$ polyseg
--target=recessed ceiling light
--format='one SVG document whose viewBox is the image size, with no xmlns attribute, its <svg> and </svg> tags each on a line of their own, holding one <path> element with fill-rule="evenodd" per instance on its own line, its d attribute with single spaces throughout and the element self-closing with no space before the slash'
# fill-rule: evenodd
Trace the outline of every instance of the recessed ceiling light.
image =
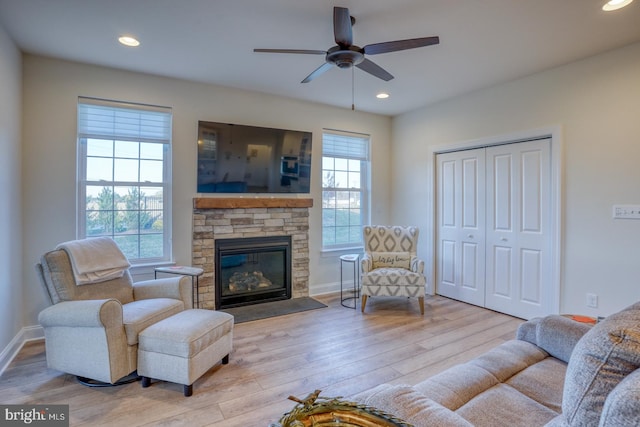
<svg viewBox="0 0 640 427">
<path fill-rule="evenodd" d="M 379 99 L 384 99 L 389 98 L 390 95 L 388 93 L 382 92 L 380 93 L 379 93 L 375 96 Z"/>
<path fill-rule="evenodd" d="M 122 36 L 118 38 L 118 41 L 122 44 L 126 46 L 132 47 L 136 47 L 140 45 L 139 41 L 133 37 L 129 36 Z"/>
<path fill-rule="evenodd" d="M 619 9 L 626 6 L 630 4 L 633 0 L 610 0 L 601 8 L 605 11 L 611 11 Z"/>
</svg>

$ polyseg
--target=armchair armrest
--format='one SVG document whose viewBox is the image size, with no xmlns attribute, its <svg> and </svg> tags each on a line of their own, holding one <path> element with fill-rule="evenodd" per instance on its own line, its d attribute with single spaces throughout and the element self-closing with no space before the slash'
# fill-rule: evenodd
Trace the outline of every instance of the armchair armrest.
<svg viewBox="0 0 640 427">
<path fill-rule="evenodd" d="M 185 309 L 191 307 L 192 303 L 192 284 L 191 279 L 187 276 L 177 276 L 175 277 L 161 278 L 137 282 L 133 284 L 134 299 L 139 300 L 157 298 L 171 298 L 183 301 Z"/>
<path fill-rule="evenodd" d="M 420 259 L 416 256 L 412 256 L 411 258 L 410 265 L 410 270 L 413 272 L 424 274 L 424 261 Z"/>
<path fill-rule="evenodd" d="M 516 338 L 530 342 L 541 348 L 554 357 L 568 363 L 574 347 L 579 340 L 591 327 L 590 325 L 574 321 L 565 317 L 557 315 L 551 315 L 543 318 L 539 318 L 533 319 L 520 325 L 517 332 Z"/>
<path fill-rule="evenodd" d="M 369 253 L 365 252 L 362 257 L 360 262 L 361 266 L 361 272 L 362 274 L 370 272 L 373 268 L 373 260 Z"/>
<path fill-rule="evenodd" d="M 122 305 L 117 299 L 103 299 L 101 300 L 87 300 L 65 301 L 48 307 L 39 313 L 38 319 L 40 324 L 45 328 L 61 326 L 66 327 L 94 327 L 107 328 L 122 327 L 123 323 Z"/>
</svg>

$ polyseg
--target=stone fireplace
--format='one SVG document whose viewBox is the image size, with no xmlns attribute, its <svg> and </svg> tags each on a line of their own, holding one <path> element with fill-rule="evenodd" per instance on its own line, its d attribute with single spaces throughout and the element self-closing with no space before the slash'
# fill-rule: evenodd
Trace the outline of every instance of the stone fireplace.
<svg viewBox="0 0 640 427">
<path fill-rule="evenodd" d="M 302 297 L 309 295 L 309 248 L 308 244 L 309 212 L 314 200 L 308 198 L 217 198 L 194 198 L 193 211 L 192 262 L 193 267 L 202 268 L 204 272 L 199 281 L 199 288 L 201 308 L 215 309 L 224 306 L 234 306 L 260 302 L 260 298 L 253 300 L 254 296 L 250 296 L 248 301 L 242 299 L 247 296 L 243 289 L 256 288 L 259 297 L 263 290 L 268 300 Z M 282 277 L 276 276 L 263 281 L 258 270 L 250 267 L 266 260 L 286 263 L 286 256 L 278 261 L 278 254 L 265 247 L 283 238 L 289 241 L 290 272 Z M 236 243 L 252 244 L 258 249 L 245 253 Z M 220 254 L 219 247 L 229 243 L 226 254 Z M 231 289 L 223 290 L 235 272 Z M 216 291 L 216 275 L 220 275 L 221 287 Z M 269 293 L 277 287 L 284 287 L 284 296 L 279 289 L 273 293 Z"/>
</svg>

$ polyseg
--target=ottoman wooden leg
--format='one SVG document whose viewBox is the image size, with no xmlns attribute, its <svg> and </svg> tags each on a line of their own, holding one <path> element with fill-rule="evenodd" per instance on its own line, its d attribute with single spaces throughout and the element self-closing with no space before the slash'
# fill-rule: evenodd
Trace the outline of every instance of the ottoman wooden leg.
<svg viewBox="0 0 640 427">
<path fill-rule="evenodd" d="M 193 386 L 192 384 L 190 385 L 184 385 L 184 396 L 187 397 L 191 396 L 193 393 Z"/>
<path fill-rule="evenodd" d="M 222 360 L 222 364 L 225 365 L 229 363 L 229 354 L 227 354 Z"/>
<path fill-rule="evenodd" d="M 151 379 L 148 377 L 142 376 L 141 379 L 141 383 L 143 388 L 145 388 L 149 387 L 151 383 Z"/>
</svg>

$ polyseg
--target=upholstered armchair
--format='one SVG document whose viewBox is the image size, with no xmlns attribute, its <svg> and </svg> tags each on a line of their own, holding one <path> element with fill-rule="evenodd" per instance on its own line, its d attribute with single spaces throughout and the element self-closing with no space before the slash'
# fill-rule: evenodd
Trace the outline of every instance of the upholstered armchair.
<svg viewBox="0 0 640 427">
<path fill-rule="evenodd" d="M 365 253 L 361 262 L 361 291 L 362 299 L 360 309 L 364 312 L 368 297 L 379 296 L 392 296 L 418 298 L 421 314 L 424 314 L 424 302 L 426 279 L 423 273 L 424 269 L 424 261 L 417 258 L 417 247 L 419 231 L 418 227 L 386 226 L 364 226 L 363 231 Z"/>
<path fill-rule="evenodd" d="M 115 383 L 137 370 L 138 333 L 150 325 L 191 307 L 192 301 L 192 288 L 190 279 L 182 276 L 133 283 L 128 268 L 116 273 L 111 272 L 106 276 L 95 275 L 87 281 L 79 281 L 68 250 L 60 248 L 43 254 L 35 270 L 53 304 L 39 313 L 39 321 L 44 329 L 47 365 L 51 368 L 74 375 L 84 384 Z M 90 246 L 85 255 L 96 260 L 110 259 L 101 251 L 94 251 Z M 113 241 L 105 243 L 116 247 L 112 250 L 120 251 Z"/>
</svg>

